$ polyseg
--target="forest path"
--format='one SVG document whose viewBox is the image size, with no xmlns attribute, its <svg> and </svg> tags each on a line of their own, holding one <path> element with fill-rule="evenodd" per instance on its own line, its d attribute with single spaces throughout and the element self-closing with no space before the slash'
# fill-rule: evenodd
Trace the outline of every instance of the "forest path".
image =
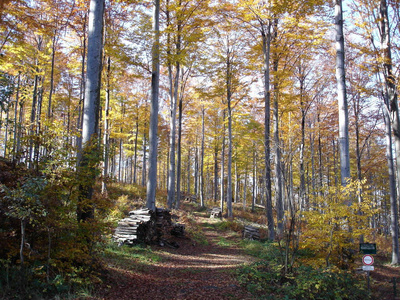
<svg viewBox="0 0 400 300">
<path fill-rule="evenodd" d="M 180 248 L 152 246 L 154 253 L 157 257 L 156 261 L 145 264 L 126 261 L 125 267 L 108 265 L 108 271 L 106 287 L 99 290 L 99 299 L 236 299 L 250 299 L 255 298 L 241 286 L 236 279 L 236 271 L 241 265 L 251 263 L 255 259 L 243 253 L 238 244 L 241 238 L 238 234 L 228 230 L 218 230 L 217 223 L 221 220 L 206 218 L 204 214 L 194 213 L 192 216 L 197 225 L 196 229 L 202 232 L 192 233 L 202 238 L 196 242 L 188 238 L 177 239 Z"/>
</svg>

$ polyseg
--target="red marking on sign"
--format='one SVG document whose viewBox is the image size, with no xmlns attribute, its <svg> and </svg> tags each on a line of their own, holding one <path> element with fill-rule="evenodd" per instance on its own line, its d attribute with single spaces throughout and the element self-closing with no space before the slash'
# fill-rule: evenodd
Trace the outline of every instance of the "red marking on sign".
<svg viewBox="0 0 400 300">
<path fill-rule="evenodd" d="M 372 266 L 374 262 L 374 259 L 372 255 L 367 255 L 369 254 L 365 255 L 364 255 L 362 259 L 363 264 L 368 266 Z"/>
</svg>

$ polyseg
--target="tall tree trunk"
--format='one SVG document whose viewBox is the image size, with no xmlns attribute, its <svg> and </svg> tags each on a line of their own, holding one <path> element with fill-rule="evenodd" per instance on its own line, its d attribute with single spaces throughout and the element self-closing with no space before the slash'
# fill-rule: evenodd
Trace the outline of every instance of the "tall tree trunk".
<svg viewBox="0 0 400 300">
<path fill-rule="evenodd" d="M 348 181 L 350 178 L 350 167 L 349 148 L 348 119 L 348 108 L 346 91 L 345 68 L 344 40 L 343 27 L 342 0 L 336 0 L 335 5 L 335 17 L 336 39 L 336 68 L 337 90 L 338 98 L 339 120 L 339 147 L 340 155 L 341 177 L 341 182 L 342 186 L 346 186 Z"/>
<path fill-rule="evenodd" d="M 176 114 L 178 97 L 178 93 L 180 74 L 180 62 L 178 57 L 181 51 L 181 24 L 182 20 L 178 20 L 177 31 L 177 35 L 175 45 L 176 49 L 175 55 L 176 55 L 174 63 L 175 67 L 175 75 L 173 72 L 172 62 L 170 61 L 168 62 L 168 66 L 170 98 L 171 101 L 170 106 L 170 162 L 169 168 L 168 187 L 168 196 L 167 203 L 169 208 L 173 208 L 172 207 L 175 201 L 175 170 L 176 166 L 175 161 L 176 133 Z M 168 48 L 167 52 L 171 57 L 171 51 L 170 34 L 168 34 L 167 41 Z M 170 25 L 169 11 L 167 9 L 167 26 Z"/>
<path fill-rule="evenodd" d="M 143 135 L 143 154 L 142 177 L 141 184 L 143 187 L 146 186 L 146 182 L 147 168 L 146 169 L 147 163 L 147 149 L 146 144 L 147 146 L 146 129 L 146 121 L 145 123 Z"/>
<path fill-rule="evenodd" d="M 257 156 L 255 143 L 253 140 L 253 171 L 252 178 L 253 176 L 252 183 L 252 200 L 251 211 L 254 212 L 255 208 L 256 199 L 256 195 L 257 189 L 256 190 L 257 174 Z"/>
<path fill-rule="evenodd" d="M 86 50 L 86 31 L 87 19 L 87 15 L 85 12 L 84 16 L 83 29 L 82 27 L 83 36 L 81 56 L 82 56 L 81 70 L 80 83 L 79 101 L 78 108 L 79 114 L 78 112 L 77 128 L 78 132 L 82 133 L 83 121 L 83 108 L 85 97 L 86 82 L 85 77 Z M 81 152 L 82 146 L 82 134 L 79 134 L 78 134 L 76 138 L 76 148 L 78 149 L 77 154 L 77 161 L 79 164 Z"/>
<path fill-rule="evenodd" d="M 110 95 L 110 91 L 111 61 L 110 57 L 108 57 L 107 62 L 107 86 L 104 113 L 104 122 L 103 145 L 103 169 L 102 188 L 102 192 L 103 194 L 107 193 L 107 185 L 106 185 L 108 174 L 109 147 L 109 117 Z"/>
<path fill-rule="evenodd" d="M 160 71 L 159 38 L 160 35 L 159 28 L 160 0 L 154 0 L 153 23 L 153 37 L 152 60 L 152 71 L 151 94 L 151 109 L 150 114 L 149 137 L 149 171 L 147 185 L 147 198 L 146 207 L 155 211 L 156 199 L 155 200 L 157 184 L 157 168 L 158 146 L 158 125 L 159 97 L 159 77 Z"/>
<path fill-rule="evenodd" d="M 39 76 L 35 74 L 34 81 L 34 85 L 32 102 L 30 118 L 30 128 L 29 133 L 31 137 L 30 136 L 29 149 L 29 155 L 28 159 L 29 167 L 33 169 L 33 158 L 34 144 L 33 137 L 35 133 L 35 128 L 36 112 L 37 108 L 38 90 L 38 86 Z"/>
<path fill-rule="evenodd" d="M 225 167 L 225 126 L 225 114 L 226 116 L 225 109 L 223 111 L 222 123 L 223 122 L 222 140 L 221 159 L 221 172 L 220 179 L 221 177 L 220 194 L 220 204 L 221 212 L 223 213 L 224 208 L 225 194 L 224 182 L 225 176 L 224 177 Z"/>
<path fill-rule="evenodd" d="M 55 29 L 53 34 L 52 45 L 52 52 L 51 67 L 50 82 L 50 86 L 48 102 L 47 118 L 50 119 L 52 118 L 52 97 L 54 89 L 54 75 L 55 63 L 55 59 L 57 35 L 57 29 Z"/>
<path fill-rule="evenodd" d="M 385 102 L 387 111 L 385 115 L 391 113 L 392 115 L 392 127 L 394 135 L 395 152 L 395 156 L 397 168 L 397 184 L 400 184 L 400 128 L 399 111 L 395 78 L 392 71 L 392 65 L 391 48 L 389 18 L 387 4 L 386 0 L 380 0 L 380 25 L 381 43 L 385 84 L 386 89 L 384 93 Z M 391 196 L 391 223 L 392 245 L 392 265 L 399 264 L 399 246 L 398 209 L 398 202 L 397 195 L 396 195 L 393 200 Z"/>
<path fill-rule="evenodd" d="M 391 131 L 391 123 L 388 109 L 384 109 L 384 116 L 386 128 L 386 154 L 388 165 L 389 180 L 390 212 L 390 225 L 392 240 L 392 264 L 398 264 L 399 255 L 398 226 L 397 203 L 397 199 L 395 171 L 393 160 L 392 138 Z"/>
<path fill-rule="evenodd" d="M 204 160 L 205 134 L 205 109 L 203 104 L 202 111 L 202 133 L 201 148 L 200 167 L 200 206 L 203 207 L 205 206 L 205 202 L 204 183 Z"/>
<path fill-rule="evenodd" d="M 195 156 L 195 161 L 194 178 L 194 193 L 196 196 L 197 198 L 199 191 L 198 193 L 198 189 L 199 165 L 199 157 L 198 150 L 197 141 L 196 139 Z"/>
<path fill-rule="evenodd" d="M 283 175 L 281 157 L 279 130 L 279 80 L 277 72 L 278 72 L 278 63 L 279 65 L 278 57 L 275 56 L 273 59 L 274 83 L 274 102 L 273 106 L 274 124 L 274 134 L 275 166 L 275 191 L 276 199 L 277 221 L 277 233 L 280 237 L 283 233 L 284 225 L 284 213 L 282 183 L 282 179 Z M 273 37 L 275 45 L 277 39 L 278 19 L 274 19 L 274 35 Z"/>
<path fill-rule="evenodd" d="M 89 27 L 87 61 L 87 76 L 86 80 L 83 124 L 82 133 L 82 144 L 81 157 L 79 164 L 82 180 L 79 188 L 80 192 L 77 208 L 77 217 L 78 221 L 85 221 L 94 217 L 94 209 L 92 199 L 93 188 L 96 174 L 94 166 L 97 164 L 93 160 L 97 145 L 96 141 L 98 129 L 100 98 L 102 58 L 103 40 L 103 27 L 104 5 L 104 0 L 90 0 Z"/>
<path fill-rule="evenodd" d="M 137 182 L 137 166 L 138 148 L 138 143 L 139 125 L 139 117 L 137 112 L 136 119 L 136 125 L 134 143 L 134 164 L 133 169 L 134 167 L 133 176 L 133 183 L 136 184 Z"/>
<path fill-rule="evenodd" d="M 271 24 L 269 20 L 267 26 L 261 23 L 262 29 L 262 40 L 264 71 L 264 76 L 263 80 L 264 86 L 264 101 L 265 105 L 264 118 L 265 129 L 264 134 L 264 148 L 265 170 L 265 203 L 268 227 L 268 237 L 271 241 L 275 239 L 275 233 L 273 213 L 272 202 L 271 172 L 271 162 L 270 158 L 271 154 L 270 145 L 270 109 L 271 111 L 270 102 L 270 54 L 271 32 Z"/>
<path fill-rule="evenodd" d="M 179 209 L 180 204 L 181 190 L 181 176 L 182 178 L 181 172 L 182 156 L 181 152 L 182 136 L 182 117 L 183 101 L 182 96 L 183 98 L 183 94 L 182 92 L 179 98 L 178 113 L 178 136 L 177 157 L 177 168 L 176 189 L 176 198 L 175 209 Z"/>
<path fill-rule="evenodd" d="M 18 77 L 17 86 L 15 102 L 14 113 L 14 124 L 13 143 L 13 159 L 14 161 L 17 157 L 18 150 L 17 149 L 17 138 L 19 138 L 18 133 L 18 128 L 20 125 L 22 125 L 18 123 L 18 106 L 21 106 L 19 101 L 20 83 L 20 79 L 21 75 L 19 72 Z M 19 108 L 22 109 L 22 108 L 23 107 Z"/>
<path fill-rule="evenodd" d="M 231 101 L 232 93 L 231 88 L 232 88 L 231 84 L 232 84 L 231 64 L 230 59 L 229 52 L 228 50 L 227 57 L 227 62 L 226 70 L 227 72 L 226 77 L 227 99 L 228 123 L 228 155 L 227 178 L 227 212 L 228 218 L 233 218 L 232 205 L 232 150 L 233 146 L 232 135 L 232 112 Z"/>
<path fill-rule="evenodd" d="M 218 198 L 218 147 L 217 142 L 214 149 L 214 187 L 213 189 L 214 193 L 213 198 L 214 202 L 216 202 Z"/>
<path fill-rule="evenodd" d="M 190 195 L 191 191 L 191 147 L 189 147 L 188 150 L 188 155 L 187 160 L 188 158 L 187 167 L 187 194 Z"/>
<path fill-rule="evenodd" d="M 238 203 L 240 202 L 240 198 L 239 189 L 240 181 L 239 176 L 237 168 L 237 164 L 236 160 L 234 165 L 235 173 L 235 179 L 234 188 L 235 186 L 234 200 L 237 204 Z"/>
<path fill-rule="evenodd" d="M 304 166 L 305 138 L 305 132 L 306 112 L 307 110 L 305 106 L 304 99 L 304 83 L 306 78 L 302 64 L 300 63 L 299 68 L 298 66 L 299 78 L 298 76 L 300 87 L 300 96 L 299 94 L 300 99 L 301 121 L 301 132 L 300 155 L 300 186 L 299 190 L 300 202 L 300 206 L 302 210 L 308 210 L 309 204 L 306 198 L 305 170 Z"/>
</svg>

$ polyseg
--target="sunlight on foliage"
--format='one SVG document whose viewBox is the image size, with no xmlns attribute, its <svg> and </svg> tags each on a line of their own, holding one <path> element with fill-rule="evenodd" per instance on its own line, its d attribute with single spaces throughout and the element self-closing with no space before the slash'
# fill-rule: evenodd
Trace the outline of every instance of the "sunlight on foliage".
<svg viewBox="0 0 400 300">
<path fill-rule="evenodd" d="M 317 260 L 310 262 L 321 266 L 325 265 L 328 266 L 332 264 L 339 265 L 343 267 L 351 263 L 354 258 L 353 252 L 358 251 L 358 241 L 360 237 L 368 234 L 371 230 L 368 225 L 370 218 L 379 211 L 373 207 L 371 196 L 368 192 L 368 188 L 364 182 L 352 181 L 345 187 L 338 186 L 329 188 L 324 196 L 317 197 L 313 209 L 304 213 L 304 221 L 306 225 L 302 235 L 301 248 L 310 248 L 317 256 Z M 362 196 L 362 202 L 358 204 L 357 197 Z M 360 191 L 364 191 L 360 196 Z"/>
</svg>

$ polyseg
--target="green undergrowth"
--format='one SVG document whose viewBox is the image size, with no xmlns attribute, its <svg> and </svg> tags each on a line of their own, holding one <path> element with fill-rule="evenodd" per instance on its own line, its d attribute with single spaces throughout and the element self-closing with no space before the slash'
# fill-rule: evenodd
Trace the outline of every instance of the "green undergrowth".
<svg viewBox="0 0 400 300">
<path fill-rule="evenodd" d="M 152 249 L 150 246 L 141 244 L 131 246 L 129 245 L 118 246 L 116 243 L 109 243 L 105 249 L 103 255 L 105 260 L 109 265 L 123 269 L 142 269 L 154 263 L 162 261 L 162 256 Z"/>
<path fill-rule="evenodd" d="M 357 276 L 349 271 L 339 269 L 335 267 L 327 268 L 316 268 L 298 263 L 286 272 L 282 260 L 282 251 L 276 243 L 252 241 L 243 241 L 241 245 L 246 253 L 260 260 L 250 265 L 244 266 L 237 272 L 239 282 L 243 285 L 253 294 L 255 299 L 340 299 L 370 299 L 371 297 L 366 288 L 365 279 Z M 297 254 L 306 257 L 310 256 L 308 252 Z"/>
</svg>

